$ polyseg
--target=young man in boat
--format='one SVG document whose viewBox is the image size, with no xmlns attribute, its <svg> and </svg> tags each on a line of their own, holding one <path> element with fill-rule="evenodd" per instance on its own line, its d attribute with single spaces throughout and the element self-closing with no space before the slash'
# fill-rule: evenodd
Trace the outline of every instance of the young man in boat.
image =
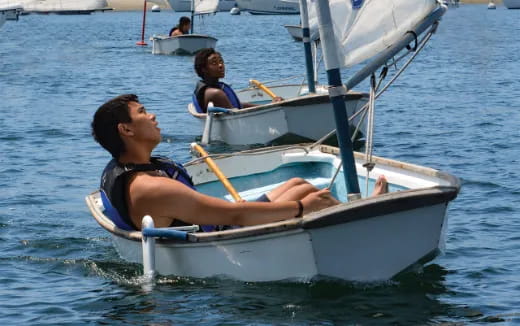
<svg viewBox="0 0 520 326">
<path fill-rule="evenodd" d="M 189 17 L 184 16 L 179 19 L 179 22 L 177 26 L 173 27 L 170 31 L 169 35 L 170 37 L 175 36 L 184 35 L 189 33 L 191 26 L 191 21 Z"/>
<path fill-rule="evenodd" d="M 233 203 L 197 192 L 191 181 L 190 177 L 182 166 L 163 158 L 153 157 L 151 153 L 161 140 L 160 130 L 154 114 L 149 113 L 133 94 L 125 94 L 110 100 L 97 109 L 92 124 L 92 135 L 101 145 L 112 154 L 113 158 L 106 167 L 102 175 L 101 186 L 123 220 L 134 229 L 141 230 L 141 220 L 144 215 L 152 215 L 156 227 L 165 227 L 184 223 L 210 226 L 215 225 L 233 225 L 244 226 L 268 223 L 301 216 L 307 213 L 335 205 L 339 203 L 327 189 L 320 190 L 300 178 L 294 178 L 263 196 L 256 202 L 241 202 Z M 378 187 L 384 187 L 385 180 L 378 180 Z M 384 188 L 375 189 L 375 194 L 381 193 Z"/>
<path fill-rule="evenodd" d="M 230 86 L 218 80 L 225 77 L 225 66 L 224 61 L 220 53 L 211 48 L 207 48 L 199 51 L 195 57 L 194 63 L 194 67 L 197 74 L 201 79 L 197 84 L 193 96 L 193 102 L 198 112 L 206 114 L 208 105 L 211 101 L 215 107 L 228 108 L 235 108 L 239 109 L 256 106 L 253 104 L 245 102 L 241 102 L 236 94 Z M 272 102 L 284 100 L 277 96 Z"/>
</svg>

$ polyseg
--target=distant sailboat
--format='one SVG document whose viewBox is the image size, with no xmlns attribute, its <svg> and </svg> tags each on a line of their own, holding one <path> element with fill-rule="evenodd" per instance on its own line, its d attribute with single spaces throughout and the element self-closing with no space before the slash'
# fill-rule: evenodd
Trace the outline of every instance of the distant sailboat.
<svg viewBox="0 0 520 326">
<path fill-rule="evenodd" d="M 183 54 L 192 55 L 204 48 L 214 48 L 216 45 L 217 39 L 208 35 L 196 34 L 190 34 L 174 36 L 164 35 L 155 35 L 152 37 L 153 45 L 152 54 Z M 210 14 L 216 12 L 219 0 L 192 0 L 192 12 L 191 27 L 193 33 L 194 25 L 194 16 L 199 15 Z"/>
</svg>

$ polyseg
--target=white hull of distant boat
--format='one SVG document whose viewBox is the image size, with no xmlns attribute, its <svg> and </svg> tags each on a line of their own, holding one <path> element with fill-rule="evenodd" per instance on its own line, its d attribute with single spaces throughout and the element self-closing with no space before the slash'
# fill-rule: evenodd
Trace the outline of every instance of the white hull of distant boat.
<svg viewBox="0 0 520 326">
<path fill-rule="evenodd" d="M 279 143 L 280 144 L 297 142 L 314 141 L 319 139 L 335 129 L 334 112 L 328 95 L 325 89 L 318 88 L 319 94 L 299 96 L 308 92 L 299 85 L 283 85 L 269 87 L 273 92 L 286 100 L 281 102 L 271 103 L 271 98 L 262 91 L 255 88 L 246 89 L 236 93 L 242 102 L 252 102 L 269 103 L 254 107 L 237 110 L 233 110 L 229 113 L 217 113 L 212 117 L 211 130 L 209 135 L 210 141 L 220 141 L 232 145 L 263 144 Z M 350 116 L 359 111 L 367 101 L 367 96 L 360 93 L 352 93 L 345 96 L 348 116 Z M 188 110 L 200 123 L 203 135 L 207 126 L 206 122 L 207 114 L 196 112 L 193 104 L 189 104 Z M 360 113 L 350 125 L 357 126 L 362 115 Z M 360 132 L 365 133 L 365 125 L 361 123 Z"/>
<path fill-rule="evenodd" d="M 168 0 L 169 3 L 172 9 L 173 10 L 177 12 L 190 12 L 191 10 L 191 5 L 192 1 L 190 0 Z M 220 0 L 217 9 L 217 11 L 230 11 L 233 7 L 235 3 L 235 0 Z"/>
<path fill-rule="evenodd" d="M 204 48 L 215 48 L 217 39 L 211 36 L 195 34 L 189 34 L 187 35 L 183 35 L 170 37 L 165 35 L 155 35 L 151 38 L 153 43 L 152 52 L 154 54 L 163 54 L 167 55 L 176 54 L 181 54 L 192 55 Z"/>
<path fill-rule="evenodd" d="M 520 9 L 520 0 L 503 0 L 503 3 L 506 8 L 511 9 Z"/>
<path fill-rule="evenodd" d="M 45 13 L 77 14 L 87 14 L 96 11 L 109 9 L 106 0 L 41 0 L 37 1 L 31 0 L 18 0 L 24 6 L 24 12 Z"/>
<path fill-rule="evenodd" d="M 0 3 L 0 28 L 2 27 L 7 20 L 18 20 L 18 18 L 23 9 L 22 7 L 17 4 L 15 5 L 5 5 L 4 7 L 3 3 Z"/>
<path fill-rule="evenodd" d="M 293 37 L 294 40 L 298 41 L 302 41 L 303 39 L 303 33 L 302 29 L 300 25 L 284 25 L 284 26 L 292 37 Z"/>
<path fill-rule="evenodd" d="M 236 0 L 237 3 L 240 9 L 247 11 L 252 14 L 268 14 L 266 15 L 275 14 L 299 14 L 300 12 L 298 3 L 287 2 L 282 0 Z"/>
<path fill-rule="evenodd" d="M 259 282 L 285 280 L 304 281 L 319 277 L 336 278 L 352 281 L 374 281 L 387 280 L 416 263 L 430 260 L 444 248 L 444 231 L 446 227 L 446 211 L 448 202 L 455 198 L 460 188 L 458 180 L 450 175 L 427 168 L 375 157 L 376 166 L 370 175 L 371 184 L 378 175 L 385 174 L 390 184 L 390 193 L 346 203 L 307 215 L 302 218 L 262 225 L 208 233 L 189 233 L 187 241 L 181 242 L 175 240 L 157 239 L 155 245 L 155 269 L 159 274 L 202 278 L 222 276 L 243 281 Z M 285 179 L 296 176 L 307 177 L 308 181 L 320 187 L 326 186 L 340 162 L 337 149 L 325 146 L 313 149 L 294 146 L 290 147 L 278 147 L 219 157 L 216 161 L 243 197 L 251 200 Z M 116 227 L 103 213 L 104 209 L 96 191 L 85 199 L 93 215 L 100 225 L 112 234 L 115 247 L 122 258 L 131 262 L 142 263 L 141 233 L 124 231 Z M 200 192 L 225 198 L 223 189 L 204 163 L 187 166 Z M 345 196 L 345 186 L 342 177 L 338 177 L 331 189 L 339 199 Z M 361 155 L 357 154 L 356 162 L 362 184 L 364 179 Z M 256 184 L 247 179 L 254 175 Z M 248 189 L 254 183 L 258 188 Z"/>
</svg>

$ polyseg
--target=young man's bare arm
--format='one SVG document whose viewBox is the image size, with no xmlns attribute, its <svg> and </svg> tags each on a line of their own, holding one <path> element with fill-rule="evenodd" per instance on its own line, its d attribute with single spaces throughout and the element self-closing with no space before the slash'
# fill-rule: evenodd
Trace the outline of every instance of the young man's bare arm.
<svg viewBox="0 0 520 326">
<path fill-rule="evenodd" d="M 153 217 L 156 227 L 168 227 L 175 218 L 187 223 L 203 225 L 239 225 L 244 226 L 268 223 L 291 218 L 296 216 L 299 210 L 298 203 L 294 201 L 267 203 L 254 202 L 234 203 L 199 193 L 177 181 L 163 177 L 152 176 L 145 173 L 138 173 L 129 181 L 128 196 L 129 210 L 133 223 L 140 228 L 142 216 L 149 214 Z M 322 190 L 306 197 L 302 200 L 306 212 L 324 208 L 336 204 L 328 191 Z"/>
</svg>

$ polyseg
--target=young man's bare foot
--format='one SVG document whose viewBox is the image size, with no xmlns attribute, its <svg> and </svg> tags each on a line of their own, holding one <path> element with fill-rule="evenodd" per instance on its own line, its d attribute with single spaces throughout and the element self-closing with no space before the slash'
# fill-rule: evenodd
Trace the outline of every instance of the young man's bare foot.
<svg viewBox="0 0 520 326">
<path fill-rule="evenodd" d="M 375 196 L 383 194 L 388 193 L 388 183 L 384 175 L 380 175 L 382 176 L 379 176 L 375 184 L 373 194 L 372 192 L 372 196 Z"/>
</svg>

